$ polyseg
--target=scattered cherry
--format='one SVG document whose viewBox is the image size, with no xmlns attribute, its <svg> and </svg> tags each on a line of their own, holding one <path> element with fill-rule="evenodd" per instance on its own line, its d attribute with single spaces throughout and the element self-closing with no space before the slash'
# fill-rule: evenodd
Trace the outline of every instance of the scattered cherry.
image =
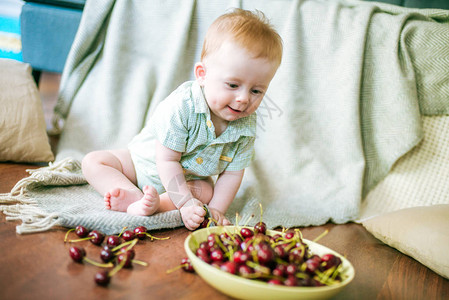
<svg viewBox="0 0 449 300">
<path fill-rule="evenodd" d="M 95 274 L 95 282 L 99 285 L 103 286 L 107 286 L 108 285 L 110 281 L 110 277 L 107 271 L 100 271 Z"/>
<path fill-rule="evenodd" d="M 147 230 L 147 228 L 143 226 L 139 226 L 134 229 L 134 232 L 135 236 L 141 240 L 145 239 Z"/>
<path fill-rule="evenodd" d="M 191 272 L 190 273 L 194 272 L 194 269 L 190 261 L 191 260 L 187 258 L 183 258 L 181 261 L 181 265 L 183 270 L 187 272 Z"/>
<path fill-rule="evenodd" d="M 69 249 L 69 256 L 76 262 L 81 263 L 85 262 L 103 268 L 113 268 L 109 272 L 105 271 L 98 272 L 95 276 L 95 281 L 97 284 L 105 286 L 109 284 L 110 278 L 122 268 L 125 267 L 132 267 L 132 263 L 138 264 L 144 266 L 148 266 L 148 263 L 138 260 L 134 260 L 135 252 L 133 248 L 137 244 L 136 234 L 131 230 L 125 230 L 126 226 L 120 235 L 111 235 L 106 238 L 106 242 L 101 249 L 100 253 L 100 257 L 103 263 L 92 260 L 86 257 L 86 251 L 81 247 L 71 246 Z M 96 245 L 101 246 L 105 238 L 104 234 L 96 230 L 88 231 L 84 226 L 75 226 L 77 228 L 69 229 L 65 235 L 64 242 L 74 243 L 89 240 Z M 138 226 L 135 230 L 138 235 L 137 237 L 142 239 L 142 237 L 149 236 L 153 240 L 162 240 L 169 239 L 169 237 L 155 237 L 149 234 L 144 226 Z M 68 239 L 70 231 L 75 231 L 79 238 L 80 239 Z M 194 269 L 191 267 L 185 266 L 185 270 Z M 122 239 L 126 241 L 122 245 L 121 242 Z M 114 267 L 114 262 L 117 265 Z"/>
<path fill-rule="evenodd" d="M 90 237 L 90 240 L 93 244 L 98 245 L 102 245 L 100 244 L 104 241 L 105 237 L 101 232 L 94 230 L 88 234 L 88 237 Z"/>
<path fill-rule="evenodd" d="M 123 232 L 122 236 L 123 240 L 128 241 L 130 241 L 134 239 L 135 238 L 135 234 L 134 232 L 130 230 L 127 230 Z"/>
<path fill-rule="evenodd" d="M 81 263 L 86 254 L 84 248 L 73 246 L 71 246 L 69 250 L 69 254 L 72 259 L 76 262 L 77 262 Z"/>
<path fill-rule="evenodd" d="M 105 262 L 109 262 L 112 261 L 115 256 L 111 249 L 110 249 L 106 247 L 104 248 L 103 248 L 100 254 L 100 258 Z"/>
<path fill-rule="evenodd" d="M 83 238 L 87 236 L 88 236 L 89 232 L 84 226 L 78 225 L 80 226 L 76 226 L 75 231 L 76 235 L 81 238 Z"/>
<path fill-rule="evenodd" d="M 121 264 L 123 263 L 123 267 L 126 268 L 128 268 L 132 267 L 132 260 L 131 256 L 126 254 L 127 253 L 120 253 L 117 258 L 118 263 Z"/>
<path fill-rule="evenodd" d="M 119 245 L 120 245 L 121 242 L 119 237 L 114 235 L 110 235 L 112 236 L 108 236 L 107 241 L 107 245 L 111 247 L 115 247 Z"/>
</svg>

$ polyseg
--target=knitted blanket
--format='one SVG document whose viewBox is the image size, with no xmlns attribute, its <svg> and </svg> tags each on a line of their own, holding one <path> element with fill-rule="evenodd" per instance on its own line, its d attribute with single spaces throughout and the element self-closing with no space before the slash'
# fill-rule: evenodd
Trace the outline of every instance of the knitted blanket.
<svg viewBox="0 0 449 300">
<path fill-rule="evenodd" d="M 199 59 L 203 37 L 210 23 L 230 7 L 262 10 L 272 22 L 284 39 L 284 59 L 259 109 L 255 160 L 247 171 L 239 193 L 228 211 L 228 216 L 232 221 L 237 211 L 244 220 L 259 221 L 259 203 L 264 207 L 263 219 L 269 227 L 321 225 L 327 222 L 344 223 L 358 219 L 362 200 L 387 174 L 395 162 L 419 143 L 423 137 L 421 115 L 448 114 L 449 70 L 449 12 L 442 10 L 418 10 L 370 2 L 335 0 L 258 1 L 254 0 L 228 1 L 191 0 L 129 1 L 97 0 L 87 1 L 81 23 L 63 72 L 59 99 L 55 112 L 62 129 L 56 162 L 18 183 L 11 193 L 0 196 L 3 211 L 11 218 L 20 218 L 23 222 L 18 228 L 19 232 L 45 230 L 55 225 L 72 226 L 81 224 L 111 233 L 133 224 L 146 225 L 151 229 L 182 226 L 178 211 L 146 217 L 135 217 L 122 213 L 107 211 L 102 206 L 102 197 L 86 184 L 79 170 L 79 162 L 83 155 L 92 150 L 125 147 L 132 137 L 139 132 L 151 117 L 157 104 L 182 82 L 193 78 L 193 63 Z M 364 217 L 378 212 L 364 212 Z"/>
</svg>

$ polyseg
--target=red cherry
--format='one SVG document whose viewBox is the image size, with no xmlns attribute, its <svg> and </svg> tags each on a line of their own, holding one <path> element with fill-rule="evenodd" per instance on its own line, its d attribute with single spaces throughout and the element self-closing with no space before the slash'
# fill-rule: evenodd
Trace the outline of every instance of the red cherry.
<svg viewBox="0 0 449 300">
<path fill-rule="evenodd" d="M 80 238 L 84 238 L 85 237 L 89 234 L 89 231 L 84 227 L 80 225 L 75 227 L 75 232 Z"/>
<path fill-rule="evenodd" d="M 289 231 L 285 233 L 285 238 L 288 239 L 293 239 L 295 235 L 296 234 L 292 231 Z"/>
<path fill-rule="evenodd" d="M 100 257 L 102 260 L 103 261 L 107 263 L 107 262 L 111 261 L 114 257 L 115 256 L 113 252 L 109 249 L 103 248 L 101 252 L 100 253 Z"/>
<path fill-rule="evenodd" d="M 84 248 L 77 247 L 75 246 L 71 246 L 69 250 L 69 254 L 72 259 L 76 262 L 82 262 L 84 257 L 85 257 L 86 253 L 84 249 Z"/>
<path fill-rule="evenodd" d="M 226 261 L 228 262 L 224 262 L 221 266 L 221 270 L 232 274 L 236 274 L 236 270 L 237 268 L 236 263 L 231 261 Z"/>
<path fill-rule="evenodd" d="M 340 265 L 342 262 L 340 258 L 332 254 L 325 254 L 321 257 L 322 263 L 322 267 L 323 265 L 324 270 L 330 269 L 332 267 Z"/>
<path fill-rule="evenodd" d="M 274 257 L 273 251 L 269 248 L 262 248 L 264 249 L 259 249 L 257 252 L 257 257 L 260 264 L 265 265 L 273 261 Z"/>
<path fill-rule="evenodd" d="M 246 265 L 240 265 L 238 268 L 238 274 L 244 277 L 253 273 L 254 273 L 253 269 Z"/>
<path fill-rule="evenodd" d="M 249 254 L 240 250 L 234 252 L 233 256 L 234 262 L 236 262 L 238 264 L 245 264 L 249 259 Z"/>
<path fill-rule="evenodd" d="M 139 238 L 141 240 L 145 239 L 147 230 L 147 228 L 143 226 L 139 226 L 134 229 L 134 232 L 138 239 Z"/>
<path fill-rule="evenodd" d="M 91 237 L 90 241 L 94 244 L 97 245 L 101 245 L 101 244 L 104 240 L 105 236 L 101 233 L 95 230 L 92 230 L 88 235 L 88 237 Z"/>
<path fill-rule="evenodd" d="M 288 275 L 292 275 L 294 276 L 296 274 L 298 270 L 296 265 L 294 264 L 290 264 L 288 265 L 287 265 L 285 269 L 285 273 Z"/>
<path fill-rule="evenodd" d="M 99 285 L 103 286 L 107 286 L 109 284 L 110 280 L 110 278 L 107 271 L 100 271 L 96 273 L 95 278 L 95 282 Z"/>
<path fill-rule="evenodd" d="M 306 262 L 306 271 L 310 273 L 314 273 L 315 271 L 319 269 L 320 264 L 317 260 L 313 259 L 308 259 Z"/>
<path fill-rule="evenodd" d="M 240 232 L 243 238 L 249 238 L 253 236 L 254 234 L 254 232 L 250 229 L 245 227 L 241 229 Z"/>
<path fill-rule="evenodd" d="M 282 285 L 282 282 L 280 280 L 276 279 L 271 279 L 266 283 L 274 285 Z"/>
<path fill-rule="evenodd" d="M 210 257 L 212 261 L 218 261 L 220 262 L 224 260 L 224 256 L 223 251 L 219 249 L 217 249 L 213 250 L 210 254 Z"/>
<path fill-rule="evenodd" d="M 135 255 L 135 253 L 134 249 L 128 249 L 125 247 L 123 248 L 121 248 L 120 251 L 121 253 L 125 254 L 130 257 L 131 260 L 134 259 Z"/>
<path fill-rule="evenodd" d="M 135 238 L 135 234 L 134 232 L 130 230 L 127 230 L 123 232 L 122 237 L 125 241 L 129 241 L 134 239 Z"/>
<path fill-rule="evenodd" d="M 298 285 L 298 281 L 296 277 L 293 275 L 289 275 L 285 281 L 284 280 L 284 285 L 289 286 L 296 286 Z"/>
<path fill-rule="evenodd" d="M 280 277 L 284 277 L 286 273 L 286 266 L 281 264 L 278 265 L 273 269 L 272 274 L 275 276 Z"/>
<path fill-rule="evenodd" d="M 191 272 L 190 273 L 194 272 L 194 269 L 191 263 L 190 259 L 186 258 L 183 258 L 181 261 L 182 269 L 187 272 Z"/>
<path fill-rule="evenodd" d="M 124 263 L 123 267 L 125 268 L 129 268 L 132 267 L 132 260 L 131 255 L 129 255 L 126 253 L 120 253 L 117 258 L 119 264 Z"/>
<path fill-rule="evenodd" d="M 115 247 L 119 245 L 120 245 L 120 238 L 118 236 L 112 235 L 107 238 L 107 245 L 111 247 Z"/>
<path fill-rule="evenodd" d="M 216 241 L 216 236 L 218 236 L 214 233 L 212 233 L 208 235 L 207 240 L 208 242 L 212 242 L 215 243 Z"/>
<path fill-rule="evenodd" d="M 256 233 L 266 234 L 266 230 L 267 230 L 266 224 L 263 222 L 258 222 L 254 227 L 255 234 Z"/>
</svg>

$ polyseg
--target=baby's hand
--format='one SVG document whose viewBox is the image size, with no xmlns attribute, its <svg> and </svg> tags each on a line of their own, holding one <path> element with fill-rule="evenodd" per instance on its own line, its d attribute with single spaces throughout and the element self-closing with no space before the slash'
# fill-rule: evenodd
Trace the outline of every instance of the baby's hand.
<svg viewBox="0 0 449 300">
<path fill-rule="evenodd" d="M 231 222 L 225 217 L 223 213 L 217 210 L 210 207 L 209 206 L 209 211 L 213 220 L 217 222 L 217 225 L 222 225 L 226 226 L 227 225 L 231 225 Z"/>
<path fill-rule="evenodd" d="M 204 217 L 206 213 L 205 209 L 203 207 L 203 203 L 197 199 L 193 198 L 192 199 L 185 203 L 180 209 L 182 220 L 186 228 L 190 230 L 193 230 L 200 226 L 204 219 Z"/>
</svg>

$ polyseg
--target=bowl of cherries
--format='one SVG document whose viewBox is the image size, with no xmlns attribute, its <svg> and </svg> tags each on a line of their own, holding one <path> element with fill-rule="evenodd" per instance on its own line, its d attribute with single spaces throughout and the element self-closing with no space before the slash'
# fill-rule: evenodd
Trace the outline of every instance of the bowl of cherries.
<svg viewBox="0 0 449 300">
<path fill-rule="evenodd" d="M 315 242 L 302 238 L 301 232 L 297 229 L 283 232 L 268 230 L 263 222 L 258 222 L 255 227 L 241 226 L 218 226 L 203 228 L 191 233 L 185 240 L 184 247 L 191 265 L 197 274 L 213 287 L 230 296 L 241 299 L 327 299 L 333 297 L 352 281 L 355 274 L 353 266 L 346 258 L 334 251 Z"/>
</svg>

